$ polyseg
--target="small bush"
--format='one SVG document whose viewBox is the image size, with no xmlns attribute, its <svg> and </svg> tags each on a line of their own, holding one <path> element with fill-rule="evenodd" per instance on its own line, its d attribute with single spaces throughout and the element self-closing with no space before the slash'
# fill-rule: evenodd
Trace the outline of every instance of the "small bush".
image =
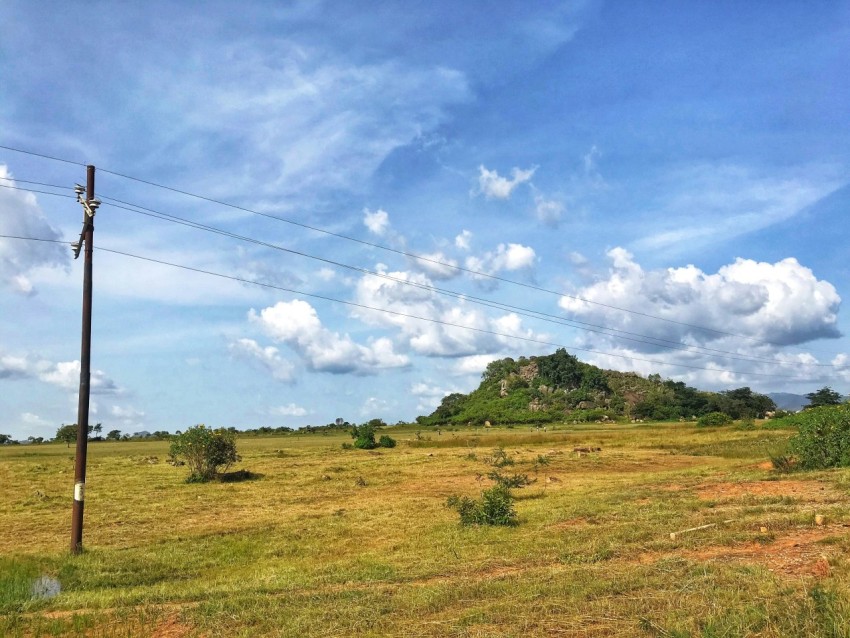
<svg viewBox="0 0 850 638">
<path fill-rule="evenodd" d="M 494 467 L 501 468 L 512 465 L 514 465 L 514 460 L 510 458 L 504 448 L 500 447 L 494 449 L 490 456 L 485 461 Z"/>
<path fill-rule="evenodd" d="M 226 472 L 230 465 L 241 459 L 236 452 L 235 438 L 233 433 L 224 429 L 213 430 L 201 424 L 189 428 L 184 432 L 174 437 L 170 449 L 170 456 L 175 459 L 183 457 L 190 471 L 187 482 L 205 482 L 217 477 L 221 473 Z"/>
<path fill-rule="evenodd" d="M 367 422 L 359 426 L 355 425 L 352 426 L 351 435 L 354 440 L 354 447 L 360 449 L 373 449 L 378 446 L 375 440 L 375 425 L 371 422 Z"/>
<path fill-rule="evenodd" d="M 751 418 L 742 418 L 736 427 L 735 430 L 748 431 L 755 430 L 756 426 L 754 420 Z"/>
<path fill-rule="evenodd" d="M 388 448 L 394 448 L 396 445 L 396 441 L 388 435 L 383 435 L 379 437 L 378 445 L 379 447 Z"/>
<path fill-rule="evenodd" d="M 497 470 L 488 474 L 487 477 L 498 485 L 508 488 L 521 488 L 532 484 L 534 480 L 523 474 L 504 475 Z"/>
<path fill-rule="evenodd" d="M 794 470 L 796 465 L 796 462 L 794 458 L 789 455 L 771 455 L 770 458 L 771 463 L 774 469 L 781 473 L 788 473 Z"/>
<path fill-rule="evenodd" d="M 451 496 L 447 501 L 446 505 L 458 512 L 461 524 L 465 526 L 476 525 L 508 526 L 517 524 L 516 512 L 513 506 L 513 497 L 508 489 L 500 484 L 483 491 L 480 501 L 466 497 Z"/>
<path fill-rule="evenodd" d="M 797 460 L 797 465 L 802 469 L 820 469 L 850 466 L 850 405 L 845 404 L 838 406 L 826 406 L 809 409 L 796 415 L 793 419 L 798 427 L 798 432 L 790 441 L 789 448 Z"/>
<path fill-rule="evenodd" d="M 732 418 L 728 415 L 722 412 L 711 412 L 700 417 L 697 422 L 697 425 L 701 427 L 714 426 L 723 426 L 732 423 Z"/>
</svg>

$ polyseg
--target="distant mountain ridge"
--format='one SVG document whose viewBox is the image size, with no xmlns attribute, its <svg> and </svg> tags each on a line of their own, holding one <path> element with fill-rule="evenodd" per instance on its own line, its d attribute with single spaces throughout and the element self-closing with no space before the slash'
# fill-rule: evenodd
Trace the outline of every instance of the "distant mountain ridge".
<svg viewBox="0 0 850 638">
<path fill-rule="evenodd" d="M 798 411 L 809 404 L 807 396 L 790 393 L 776 392 L 774 393 L 768 393 L 767 396 L 771 398 L 779 409 L 790 411 Z"/>
</svg>

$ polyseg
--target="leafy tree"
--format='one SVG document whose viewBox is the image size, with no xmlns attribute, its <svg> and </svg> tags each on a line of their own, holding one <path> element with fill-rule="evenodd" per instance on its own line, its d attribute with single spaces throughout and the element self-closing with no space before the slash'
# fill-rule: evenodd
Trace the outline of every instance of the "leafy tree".
<svg viewBox="0 0 850 638">
<path fill-rule="evenodd" d="M 70 444 L 76 442 L 77 436 L 77 424 L 70 424 L 66 425 L 64 424 L 59 428 L 58 428 L 53 441 L 60 442 L 65 442 L 69 448 Z"/>
<path fill-rule="evenodd" d="M 230 465 L 240 460 L 236 452 L 235 438 L 233 433 L 223 429 L 211 429 L 199 424 L 174 437 L 171 444 L 170 453 L 173 458 L 183 457 L 190 471 L 187 482 L 206 482 L 225 472 Z"/>
<path fill-rule="evenodd" d="M 374 449 L 377 445 L 375 438 L 375 427 L 371 421 L 358 426 L 356 425 L 352 425 L 351 435 L 354 440 L 354 447 L 361 449 Z"/>
<path fill-rule="evenodd" d="M 32 444 L 36 444 L 37 445 L 43 443 L 44 439 L 43 437 L 39 437 L 29 436 L 27 440 Z"/>
<path fill-rule="evenodd" d="M 809 400 L 809 404 L 806 408 L 810 408 L 833 405 L 840 405 L 842 402 L 842 398 L 839 393 L 826 386 L 814 392 L 806 394 L 806 398 Z"/>
<path fill-rule="evenodd" d="M 103 427 L 101 423 L 97 423 L 93 426 L 89 426 L 89 436 L 93 433 L 96 434 L 94 438 L 99 440 Z"/>
<path fill-rule="evenodd" d="M 775 410 L 775 403 L 769 397 L 753 392 L 748 386 L 726 391 L 711 395 L 708 402 L 710 411 L 722 412 L 735 419 L 750 418 L 756 416 L 762 416 L 766 411 Z"/>
<path fill-rule="evenodd" d="M 106 440 L 117 441 L 121 439 L 121 430 L 115 429 L 108 432 L 106 436 Z"/>
<path fill-rule="evenodd" d="M 469 396 L 459 393 L 451 393 L 443 398 L 440 405 L 430 416 L 423 420 L 423 424 L 428 425 L 447 423 L 455 416 L 460 414 L 463 410 L 468 401 Z"/>
<path fill-rule="evenodd" d="M 798 465 L 801 469 L 822 469 L 834 467 L 850 467 L 850 405 L 844 404 L 836 406 L 820 406 L 809 409 L 790 418 L 798 425 L 798 432 L 789 443 L 790 449 L 797 459 Z"/>
<path fill-rule="evenodd" d="M 12 440 L 13 440 L 11 436 L 9 435 L 0 433 L 0 445 L 4 445 L 11 444 Z"/>
<path fill-rule="evenodd" d="M 575 357 L 571 355 L 563 348 L 559 348 L 551 355 L 536 358 L 539 376 L 555 387 L 569 390 L 581 387 L 592 388 L 596 383 L 596 379 L 589 379 L 587 384 L 582 384 L 588 371 L 583 368 L 583 364 Z"/>
</svg>

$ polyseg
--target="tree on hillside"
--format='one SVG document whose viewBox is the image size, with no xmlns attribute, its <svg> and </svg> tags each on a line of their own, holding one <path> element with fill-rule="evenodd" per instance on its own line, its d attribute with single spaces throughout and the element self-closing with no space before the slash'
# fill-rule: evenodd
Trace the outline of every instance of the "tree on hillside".
<svg viewBox="0 0 850 638">
<path fill-rule="evenodd" d="M 806 397 L 809 401 L 809 405 L 804 407 L 809 408 L 831 405 L 838 405 L 842 402 L 840 393 L 833 390 L 830 387 L 826 386 L 816 391 L 806 395 Z"/>
<path fill-rule="evenodd" d="M 446 420 L 453 416 L 461 413 L 465 405 L 468 400 L 468 396 L 460 393 L 451 393 L 443 398 L 440 405 L 432 415 L 438 420 Z"/>
<path fill-rule="evenodd" d="M 511 357 L 490 362 L 482 374 L 482 380 L 485 382 L 499 381 L 512 373 L 516 373 L 519 368 L 519 364 Z"/>
<path fill-rule="evenodd" d="M 538 371 L 539 376 L 555 387 L 570 390 L 582 387 L 583 381 L 587 378 L 587 388 L 592 389 L 596 385 L 600 383 L 598 379 L 589 377 L 592 366 L 585 366 L 575 357 L 571 355 L 563 348 L 558 348 L 553 355 L 537 357 Z M 607 386 L 602 378 L 601 385 Z M 596 369 L 601 374 L 601 370 Z"/>
</svg>

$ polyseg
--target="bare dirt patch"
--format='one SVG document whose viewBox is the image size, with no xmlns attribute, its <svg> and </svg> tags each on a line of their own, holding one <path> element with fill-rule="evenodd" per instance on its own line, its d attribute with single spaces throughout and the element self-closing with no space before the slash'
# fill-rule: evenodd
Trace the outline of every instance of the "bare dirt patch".
<svg viewBox="0 0 850 638">
<path fill-rule="evenodd" d="M 754 541 L 732 546 L 711 545 L 697 549 L 672 552 L 643 554 L 640 558 L 641 563 L 652 563 L 662 558 L 679 557 L 702 562 L 734 562 L 761 565 L 773 572 L 787 576 L 812 576 L 823 579 L 831 574 L 829 559 L 840 552 L 838 545 L 821 543 L 824 539 L 847 534 L 847 528 L 841 524 L 815 528 L 791 530 L 775 540 Z"/>
<path fill-rule="evenodd" d="M 551 526 L 555 529 L 565 529 L 589 525 L 590 523 L 586 518 L 578 517 L 559 522 Z"/>
<path fill-rule="evenodd" d="M 825 538 L 835 535 L 837 531 L 846 532 L 840 528 L 799 530 L 770 542 L 753 542 L 734 547 L 709 547 L 683 553 L 683 556 L 702 561 L 720 560 L 725 561 L 737 561 L 764 565 L 771 571 L 788 575 L 810 575 L 823 577 L 829 574 L 829 557 L 837 552 L 836 547 L 819 543 Z"/>
<path fill-rule="evenodd" d="M 184 638 L 191 635 L 191 631 L 189 627 L 179 622 L 177 616 L 170 616 L 157 624 L 150 635 L 153 638 Z"/>
<path fill-rule="evenodd" d="M 747 496 L 760 497 L 787 497 L 814 502 L 833 502 L 842 499 L 843 495 L 832 486 L 813 480 L 778 480 L 774 481 L 729 482 L 705 484 L 695 488 L 698 497 L 707 500 L 731 500 Z"/>
</svg>

